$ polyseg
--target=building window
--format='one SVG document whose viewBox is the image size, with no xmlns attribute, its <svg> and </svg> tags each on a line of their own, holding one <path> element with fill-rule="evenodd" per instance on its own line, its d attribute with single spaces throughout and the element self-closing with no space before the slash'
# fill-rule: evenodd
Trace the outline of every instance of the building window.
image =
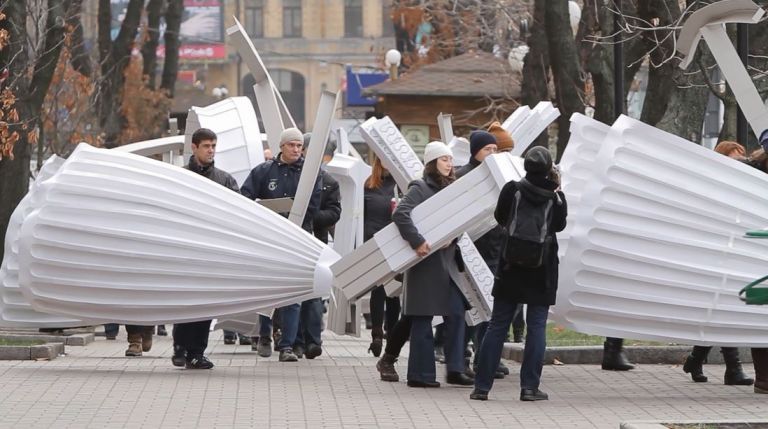
<svg viewBox="0 0 768 429">
<path fill-rule="evenodd" d="M 302 13 L 301 0 L 283 0 L 283 33 L 284 37 L 302 37 Z"/>
<path fill-rule="evenodd" d="M 345 37 L 363 37 L 363 19 L 362 0 L 345 0 L 344 20 L 345 26 Z"/>
<path fill-rule="evenodd" d="M 394 37 L 395 33 L 394 28 L 394 23 L 392 18 L 393 8 L 392 0 L 383 0 L 382 4 L 383 8 L 382 13 L 382 37 Z"/>
<path fill-rule="evenodd" d="M 264 35 L 264 0 L 249 0 L 245 7 L 245 29 L 248 35 L 252 38 L 262 38 Z"/>
</svg>

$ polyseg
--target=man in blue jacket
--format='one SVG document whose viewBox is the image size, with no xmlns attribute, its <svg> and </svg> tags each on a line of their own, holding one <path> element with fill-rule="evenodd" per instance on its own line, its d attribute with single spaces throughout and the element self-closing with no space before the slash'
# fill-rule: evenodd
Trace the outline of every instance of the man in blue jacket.
<svg viewBox="0 0 768 429">
<path fill-rule="evenodd" d="M 297 128 L 288 128 L 281 133 L 280 140 L 280 152 L 274 158 L 255 167 L 243 184 L 240 191 L 245 196 L 252 199 L 271 199 L 288 197 L 295 198 L 304 162 L 302 154 L 303 144 L 303 134 Z M 279 361 L 284 362 L 294 362 L 298 360 L 292 348 L 296 340 L 298 330 L 300 310 L 300 304 L 293 304 L 279 309 L 282 335 L 276 349 L 280 351 Z M 271 340 L 272 320 L 265 316 L 260 316 L 260 336 L 257 346 L 258 354 L 263 357 L 269 357 L 272 351 Z M 321 196 L 321 181 L 316 180 L 306 214 L 301 227 L 312 234 L 313 218 L 318 209 Z M 281 213 L 287 217 L 289 213 Z"/>
</svg>

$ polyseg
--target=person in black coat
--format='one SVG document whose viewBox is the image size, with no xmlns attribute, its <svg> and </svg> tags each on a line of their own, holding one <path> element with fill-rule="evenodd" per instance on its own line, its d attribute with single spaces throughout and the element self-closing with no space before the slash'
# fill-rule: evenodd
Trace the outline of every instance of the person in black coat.
<svg viewBox="0 0 768 429">
<path fill-rule="evenodd" d="M 457 264 L 458 249 L 454 241 L 433 252 L 430 244 L 418 230 L 411 216 L 413 209 L 455 181 L 452 166 L 453 157 L 450 150 L 443 142 L 430 142 L 425 149 L 424 159 L 425 163 L 424 178 L 411 183 L 407 192 L 394 211 L 392 218 L 403 238 L 422 260 L 406 271 L 404 278 L 403 307 L 404 316 L 410 318 L 410 349 L 407 378 L 409 387 L 439 387 L 436 377 L 432 320 L 436 314 L 444 317 L 446 328 L 446 344 L 445 348 L 447 373 L 447 384 L 471 385 L 474 381 L 464 374 L 464 355 L 463 344 L 465 327 L 464 314 L 468 306 L 456 284 L 451 280 L 449 272 L 451 264 Z"/>
<path fill-rule="evenodd" d="M 389 172 L 383 166 L 379 158 L 374 156 L 371 176 L 366 180 L 364 188 L 364 241 L 370 240 L 379 231 L 390 223 L 396 196 L 396 182 Z M 371 322 L 372 326 L 371 331 L 372 341 L 368 350 L 376 357 L 380 356 L 383 346 L 384 332 L 390 333 L 398 320 L 400 311 L 400 301 L 398 297 L 388 298 L 382 284 L 371 291 L 370 306 Z"/>
<path fill-rule="evenodd" d="M 281 133 L 280 140 L 280 152 L 273 159 L 260 164 L 254 168 L 244 182 L 240 190 L 243 195 L 251 199 L 271 199 L 287 197 L 295 197 L 304 164 L 304 158 L 302 154 L 304 137 L 300 130 L 293 128 L 288 128 Z M 278 309 L 279 319 L 281 323 L 282 334 L 276 348 L 280 351 L 279 361 L 284 362 L 294 362 L 298 360 L 293 348 L 298 334 L 301 304 L 292 304 Z M 272 322 L 271 318 L 261 315 L 260 320 L 260 331 L 259 340 L 255 347 L 261 357 L 269 357 L 271 353 L 271 338 Z M 321 182 L 318 178 L 315 183 L 302 226 L 307 232 L 312 233 L 313 219 L 320 205 L 321 191 Z M 307 356 L 319 356 L 322 351 L 320 344 L 316 344 L 311 347 L 307 346 Z M 289 213 L 281 213 L 287 217 Z"/>
<path fill-rule="evenodd" d="M 527 303 L 527 334 L 521 371 L 521 401 L 548 400 L 547 394 L 539 390 L 540 380 L 546 343 L 546 324 L 549 306 L 555 304 L 558 280 L 558 247 L 555 234 L 566 227 L 567 206 L 564 194 L 559 189 L 559 177 L 553 169 L 552 158 L 548 150 L 542 147 L 533 147 L 526 155 L 524 165 L 527 176 L 519 182 L 509 182 L 502 188 L 495 213 L 496 219 L 500 225 L 509 225 L 517 192 L 530 204 L 539 206 L 552 202 L 547 233 L 545 257 L 541 266 L 534 268 L 522 267 L 507 263 L 502 256 L 500 269 L 496 277 L 493 290 L 494 302 L 492 316 L 480 349 L 478 372 L 475 379 L 475 388 L 469 398 L 478 400 L 486 400 L 493 383 L 494 374 L 500 360 L 503 343 L 519 303 Z"/>
<path fill-rule="evenodd" d="M 478 130 L 472 132 L 469 137 L 470 147 L 470 158 L 468 163 L 456 170 L 456 177 L 459 179 L 481 165 L 487 156 L 495 154 L 498 148 L 495 136 L 489 132 Z M 476 248 L 492 273 L 496 273 L 500 254 L 504 239 L 503 227 L 498 225 L 473 242 Z M 467 327 L 467 337 L 465 341 L 465 348 L 471 337 L 474 341 L 475 351 L 472 371 L 467 370 L 469 375 L 477 371 L 477 359 L 479 348 L 488 326 L 487 321 L 472 327 Z M 501 379 L 510 371 L 500 362 L 499 367 L 495 375 L 496 378 Z M 522 305 L 518 306 L 518 316 L 522 310 Z"/>
<path fill-rule="evenodd" d="M 189 369 L 211 369 L 214 365 L 203 354 L 207 346 L 211 320 L 175 324 L 172 332 L 174 350 L 172 360 L 173 366 L 185 366 Z M 238 185 L 234 178 L 229 174 L 219 169 L 214 166 L 214 159 L 217 137 L 213 131 L 202 128 L 195 131 L 192 136 L 192 155 L 186 168 L 191 171 L 201 175 L 233 191 L 238 193 Z"/>
<path fill-rule="evenodd" d="M 309 359 L 313 359 L 322 352 L 322 342 L 321 335 L 322 331 L 324 306 L 321 298 L 314 298 L 301 303 L 298 333 L 293 346 L 294 353 L 299 359 L 305 356 Z M 319 206 L 313 217 L 313 232 L 316 238 L 327 245 L 329 233 L 340 219 L 341 209 L 339 183 L 321 167 L 318 178 L 321 185 Z M 311 133 L 304 133 L 303 138 L 304 144 L 303 149 L 305 157 L 311 138 Z M 326 150 L 325 155 L 334 153 L 332 148 L 330 151 Z"/>
</svg>

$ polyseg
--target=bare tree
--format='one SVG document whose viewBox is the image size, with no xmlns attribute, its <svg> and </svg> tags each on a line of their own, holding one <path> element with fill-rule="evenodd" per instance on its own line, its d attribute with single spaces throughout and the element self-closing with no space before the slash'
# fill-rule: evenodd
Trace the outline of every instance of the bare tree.
<svg viewBox="0 0 768 429">
<path fill-rule="evenodd" d="M 30 17 L 28 7 L 34 4 L 13 0 L 7 0 L 0 3 L 0 12 L 5 16 L 0 22 L 0 34 L 4 41 L 0 55 L 0 68 L 2 75 L 0 90 L 4 113 L 0 127 L 0 138 L 4 147 L 0 164 L 0 242 L 4 242 L 5 233 L 11 213 L 28 189 L 31 157 L 30 144 L 36 137 L 35 130 L 39 127 L 41 107 L 53 76 L 64 41 L 67 10 L 70 4 L 64 0 L 48 0 L 44 5 L 44 30 L 37 46 L 31 43 L 27 29 Z M 11 105 L 14 110 L 7 110 Z M 0 247 L 0 258 L 3 251 Z"/>
</svg>

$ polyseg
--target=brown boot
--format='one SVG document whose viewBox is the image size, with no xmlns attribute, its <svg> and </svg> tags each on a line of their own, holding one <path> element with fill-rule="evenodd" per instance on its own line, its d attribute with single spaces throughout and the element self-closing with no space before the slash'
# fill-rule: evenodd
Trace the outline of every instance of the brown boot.
<svg viewBox="0 0 768 429">
<path fill-rule="evenodd" d="M 141 333 L 130 333 L 128 337 L 129 346 L 125 353 L 125 356 L 142 356 L 142 337 Z"/>
<path fill-rule="evenodd" d="M 141 343 L 141 347 L 143 352 L 150 352 L 153 342 L 153 333 L 154 327 L 148 327 L 143 330 L 141 336 L 142 338 Z"/>
<path fill-rule="evenodd" d="M 397 382 L 399 381 L 399 376 L 395 369 L 394 365 L 398 357 L 385 353 L 379 360 L 376 365 L 377 370 L 380 372 L 380 377 L 382 381 Z"/>
<path fill-rule="evenodd" d="M 754 393 L 768 394 L 768 348 L 753 348 L 751 349 L 755 374 Z"/>
</svg>

